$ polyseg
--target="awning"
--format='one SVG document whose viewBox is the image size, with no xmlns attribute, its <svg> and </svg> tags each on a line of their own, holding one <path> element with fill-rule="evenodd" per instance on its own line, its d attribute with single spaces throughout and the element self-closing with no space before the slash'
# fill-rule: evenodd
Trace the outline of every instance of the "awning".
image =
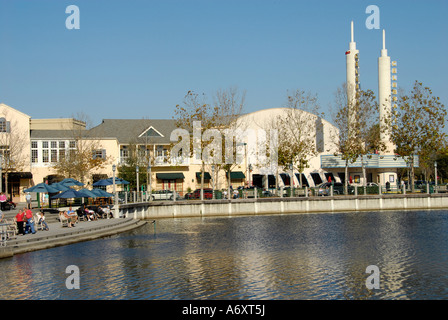
<svg viewBox="0 0 448 320">
<path fill-rule="evenodd" d="M 245 179 L 245 176 L 243 172 L 239 171 L 234 171 L 236 172 L 230 172 L 230 178 L 233 179 Z"/>
<path fill-rule="evenodd" d="M 309 187 L 309 184 L 307 179 L 305 175 L 306 174 L 301 173 L 302 179 L 302 186 L 304 185 L 308 187 Z M 295 174 L 298 181 L 300 184 L 300 175 L 297 173 Z"/>
<path fill-rule="evenodd" d="M 210 180 L 211 178 L 211 174 L 210 176 L 209 172 L 204 172 L 204 180 Z M 196 172 L 196 177 L 199 181 L 201 178 L 201 172 Z"/>
<path fill-rule="evenodd" d="M 8 179 L 32 179 L 33 176 L 31 172 L 10 172 L 8 175 Z"/>
<path fill-rule="evenodd" d="M 280 173 L 280 176 L 282 180 L 285 185 L 290 185 L 290 175 L 286 173 Z"/>
<path fill-rule="evenodd" d="M 156 175 L 157 179 L 164 180 L 170 180 L 183 179 L 185 178 L 183 173 L 157 173 Z"/>
</svg>

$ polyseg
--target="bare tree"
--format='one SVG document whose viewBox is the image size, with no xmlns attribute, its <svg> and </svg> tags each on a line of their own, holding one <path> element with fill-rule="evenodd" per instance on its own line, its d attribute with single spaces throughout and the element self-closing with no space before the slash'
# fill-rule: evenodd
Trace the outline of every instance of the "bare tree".
<svg viewBox="0 0 448 320">
<path fill-rule="evenodd" d="M 194 137 L 190 141 L 190 156 L 193 156 L 194 160 L 199 161 L 201 165 L 201 199 L 203 199 L 203 194 L 205 170 L 205 165 L 215 165 L 217 170 L 215 172 L 224 167 L 222 160 L 224 152 L 222 134 L 227 130 L 235 130 L 236 123 L 236 119 L 241 115 L 244 104 L 245 93 L 241 94 L 237 88 L 230 88 L 226 90 L 218 90 L 214 97 L 213 102 L 209 103 L 205 94 L 198 94 L 192 91 L 188 91 L 184 98 L 182 105 L 176 105 L 175 114 L 176 126 L 186 130 Z"/>
<path fill-rule="evenodd" d="M 304 169 L 308 167 L 310 158 L 317 154 L 316 141 L 316 128 L 315 124 L 319 110 L 317 95 L 298 89 L 288 93 L 285 112 L 274 120 L 278 133 L 278 159 L 279 165 L 284 167 L 285 171 L 291 164 L 300 174 L 300 186 L 302 186 L 301 175 Z M 293 187 L 293 176 L 291 176 L 291 187 Z"/>
<path fill-rule="evenodd" d="M 67 132 L 70 143 L 68 151 L 64 154 L 60 154 L 58 161 L 53 166 L 54 170 L 59 174 L 65 177 L 72 177 L 84 183 L 93 170 L 103 169 L 109 163 L 110 157 L 104 152 L 107 151 L 101 147 L 100 140 L 95 136 L 91 136 L 90 131 L 86 130 L 84 126 L 73 126 L 73 128 Z M 81 122 L 88 123 L 88 117 L 80 115 L 87 120 Z"/>
</svg>

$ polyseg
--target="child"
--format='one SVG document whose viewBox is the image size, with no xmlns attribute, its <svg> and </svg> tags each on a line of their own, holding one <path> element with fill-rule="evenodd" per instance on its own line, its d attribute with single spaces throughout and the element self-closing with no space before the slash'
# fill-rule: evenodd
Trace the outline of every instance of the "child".
<svg viewBox="0 0 448 320">
<path fill-rule="evenodd" d="M 40 213 L 38 213 L 36 214 L 38 218 L 38 223 L 41 223 L 44 228 L 44 230 L 49 231 L 49 229 L 48 225 L 45 220 L 45 216 L 43 211 L 41 209 Z"/>
</svg>

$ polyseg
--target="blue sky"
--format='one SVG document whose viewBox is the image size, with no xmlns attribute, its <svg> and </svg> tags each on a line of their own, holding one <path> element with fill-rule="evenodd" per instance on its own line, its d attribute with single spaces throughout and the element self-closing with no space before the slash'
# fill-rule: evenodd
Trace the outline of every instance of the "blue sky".
<svg viewBox="0 0 448 320">
<path fill-rule="evenodd" d="M 377 61 L 382 45 L 382 28 L 386 29 L 386 46 L 391 59 L 398 61 L 398 86 L 408 90 L 415 80 L 423 81 L 448 106 L 447 76 L 448 72 L 448 44 L 448 1 L 361 1 L 215 0 L 89 0 L 85 1 L 43 0 L 0 0 L 0 101 L 36 118 L 64 118 L 84 114 L 88 115 L 93 125 L 99 124 L 103 118 L 146 118 L 163 119 L 172 118 L 176 104 L 180 104 L 188 89 L 212 96 L 216 90 L 236 86 L 246 93 L 246 112 L 285 105 L 287 90 L 299 89 L 318 94 L 322 110 L 327 113 L 335 91 L 345 80 L 345 55 L 350 39 L 350 20 L 355 23 L 355 40 L 360 53 L 360 77 L 363 89 L 377 90 Z M 70 5 L 78 5 L 80 12 L 80 30 L 67 30 L 65 8 Z M 380 30 L 366 28 L 365 22 L 369 15 L 365 13 L 367 5 L 377 5 L 380 10 Z"/>
</svg>

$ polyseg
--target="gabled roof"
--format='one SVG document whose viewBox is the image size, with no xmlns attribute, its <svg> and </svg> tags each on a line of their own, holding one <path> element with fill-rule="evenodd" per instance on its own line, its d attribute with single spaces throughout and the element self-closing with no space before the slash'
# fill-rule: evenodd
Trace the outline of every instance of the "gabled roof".
<svg viewBox="0 0 448 320">
<path fill-rule="evenodd" d="M 141 137 L 163 137 L 163 134 L 162 134 L 152 126 L 150 126 L 143 132 L 138 136 Z"/>
<path fill-rule="evenodd" d="M 31 117 L 28 115 L 18 110 L 11 107 L 10 106 L 3 103 L 0 103 L 0 109 L 3 108 L 7 109 L 12 112 L 16 113 L 30 119 Z"/>
<path fill-rule="evenodd" d="M 101 124 L 89 130 L 89 137 L 106 138 L 116 138 L 120 144 L 128 144 L 132 143 L 145 144 L 145 143 L 152 144 L 169 144 L 171 132 L 176 129 L 175 120 L 167 119 L 104 119 Z M 162 136 L 147 136 L 143 134 L 152 128 Z"/>
</svg>

